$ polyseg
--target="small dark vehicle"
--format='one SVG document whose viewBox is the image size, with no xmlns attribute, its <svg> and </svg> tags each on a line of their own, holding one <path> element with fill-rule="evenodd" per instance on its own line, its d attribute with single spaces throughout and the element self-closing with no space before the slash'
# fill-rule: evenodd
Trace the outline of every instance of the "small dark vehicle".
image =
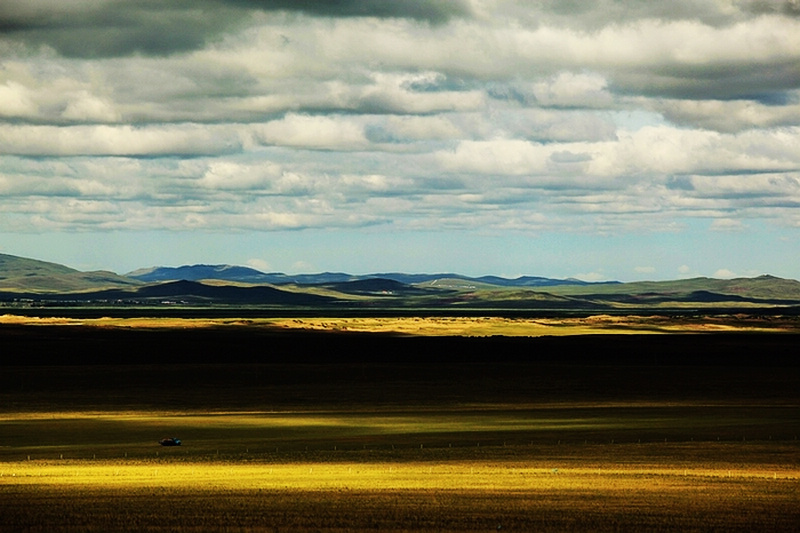
<svg viewBox="0 0 800 533">
<path fill-rule="evenodd" d="M 159 441 L 159 444 L 163 446 L 180 446 L 181 444 L 181 440 L 177 438 L 173 437 L 171 438 L 164 438 Z"/>
</svg>

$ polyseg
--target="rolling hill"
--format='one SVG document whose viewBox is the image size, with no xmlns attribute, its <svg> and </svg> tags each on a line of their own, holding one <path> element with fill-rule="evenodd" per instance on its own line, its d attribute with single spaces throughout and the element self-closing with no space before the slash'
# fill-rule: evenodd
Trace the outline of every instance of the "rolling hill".
<svg viewBox="0 0 800 533">
<path fill-rule="evenodd" d="M 83 272 L 63 265 L 4 254 L 0 254 L 0 291 L 11 291 L 36 294 L 43 293 L 65 293 L 109 288 L 134 287 L 141 285 L 141 281 L 106 271 L 97 271 Z"/>
<path fill-rule="evenodd" d="M 718 301 L 785 304 L 800 301 L 800 281 L 767 275 L 750 278 L 718 279 L 702 277 L 681 280 L 638 282 L 610 285 L 599 285 L 576 287 L 562 286 L 550 290 L 557 294 L 602 300 L 635 303 L 656 303 L 660 301 L 686 301 L 707 302 Z"/>
<path fill-rule="evenodd" d="M 228 285 L 212 285 L 186 280 L 143 285 L 129 289 L 111 289 L 96 291 L 86 291 L 75 293 L 53 293 L 37 295 L 41 301 L 58 302 L 128 305 L 152 305 L 167 304 L 204 305 L 225 304 L 248 305 L 322 306 L 336 302 L 335 298 L 305 293 L 298 293 L 280 290 L 269 286 L 257 286 L 247 287 Z"/>
</svg>

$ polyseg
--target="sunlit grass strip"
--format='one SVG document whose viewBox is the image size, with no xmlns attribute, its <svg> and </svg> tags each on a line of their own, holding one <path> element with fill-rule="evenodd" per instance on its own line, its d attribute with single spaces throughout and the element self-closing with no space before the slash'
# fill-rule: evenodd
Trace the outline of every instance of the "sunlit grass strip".
<svg viewBox="0 0 800 533">
<path fill-rule="evenodd" d="M 457 336 L 489 336 L 493 335 L 516 336 L 544 336 L 599 334 L 651 334 L 685 332 L 768 331 L 784 330 L 785 326 L 779 327 L 767 325 L 735 324 L 717 320 L 688 321 L 661 316 L 622 316 L 597 315 L 587 317 L 565 318 L 538 318 L 466 317 L 342 318 L 311 318 L 274 320 L 274 324 L 286 328 L 294 328 L 359 332 L 398 333 L 432 336 L 452 335 Z"/>
<path fill-rule="evenodd" d="M 282 464 L 232 464 L 218 465 L 203 463 L 166 464 L 157 462 L 131 464 L 124 461 L 87 462 L 77 461 L 24 461 L 0 464 L 0 485 L 78 485 L 86 488 L 139 487 L 186 487 L 222 490 L 249 490 L 258 489 L 281 490 L 414 490 L 423 489 L 488 491 L 557 490 L 617 490 L 662 491 L 666 488 L 724 480 L 741 482 L 758 479 L 795 483 L 800 476 L 799 470 L 784 470 L 779 473 L 756 468 L 732 470 L 697 468 L 642 466 L 604 468 L 578 467 L 567 469 L 479 462 L 433 464 L 425 462 L 409 463 L 349 463 L 339 464 L 317 463 Z"/>
<path fill-rule="evenodd" d="M 538 411 L 532 412 L 525 409 L 491 409 L 484 406 L 461 410 L 426 411 L 382 413 L 336 411 L 326 412 L 234 412 L 206 413 L 144 412 L 140 411 L 88 412 L 84 411 L 0 413 L 0 422 L 14 423 L 19 427 L 40 428 L 42 424 L 63 421 L 71 426 L 62 426 L 67 433 L 97 432 L 97 423 L 112 422 L 119 432 L 139 429 L 167 428 L 172 431 L 181 431 L 201 429 L 229 436 L 238 430 L 264 430 L 263 436 L 278 435 L 285 429 L 300 430 L 307 429 L 317 436 L 334 435 L 346 436 L 419 435 L 430 433 L 463 433 L 556 430 L 567 431 L 582 430 L 607 430 L 633 427 L 647 428 L 670 422 L 653 419 L 649 416 L 622 419 L 600 415 L 594 416 L 591 409 L 587 409 L 583 416 L 559 416 Z"/>
<path fill-rule="evenodd" d="M 651 317 L 598 315 L 589 317 L 569 318 L 514 319 L 498 317 L 415 317 L 301 318 L 212 319 L 204 318 L 107 318 L 88 319 L 27 317 L 11 315 L 1 315 L 0 324 L 35 325 L 57 325 L 126 328 L 201 328 L 227 326 L 268 327 L 285 330 L 302 330 L 368 333 L 389 333 L 428 336 L 544 336 L 603 334 L 649 334 L 687 332 L 764 331 L 786 331 L 786 325 L 778 326 L 767 324 L 756 325 L 744 323 L 735 324 L 717 320 L 685 321 L 656 316 Z"/>
</svg>

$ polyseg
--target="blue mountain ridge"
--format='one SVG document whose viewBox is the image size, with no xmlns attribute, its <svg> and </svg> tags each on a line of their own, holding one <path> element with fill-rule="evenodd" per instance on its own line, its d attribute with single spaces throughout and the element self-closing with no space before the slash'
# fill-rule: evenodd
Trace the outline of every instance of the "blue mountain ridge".
<svg viewBox="0 0 800 533">
<path fill-rule="evenodd" d="M 327 272 L 312 274 L 297 274 L 293 275 L 277 272 L 267 273 L 248 267 L 241 266 L 196 264 L 173 267 L 157 267 L 129 272 L 126 276 L 145 282 L 217 280 L 232 282 L 254 283 L 314 285 L 319 284 L 352 282 L 379 278 L 409 285 L 431 282 L 444 279 L 449 279 L 507 287 L 542 287 L 562 285 L 590 285 L 595 283 L 572 279 L 558 279 L 542 277 L 524 276 L 512 279 L 494 276 L 471 277 L 453 273 L 409 274 L 396 272 L 356 275 L 339 272 Z"/>
</svg>

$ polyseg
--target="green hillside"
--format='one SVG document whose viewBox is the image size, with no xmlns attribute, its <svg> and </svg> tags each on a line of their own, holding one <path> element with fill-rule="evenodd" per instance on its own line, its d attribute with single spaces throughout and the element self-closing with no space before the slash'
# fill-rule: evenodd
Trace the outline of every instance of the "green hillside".
<svg viewBox="0 0 800 533">
<path fill-rule="evenodd" d="M 59 264 L 4 254 L 0 254 L 0 279 L 5 279 L 35 275 L 60 275 L 74 273 L 79 271 Z"/>
<path fill-rule="evenodd" d="M 34 293 L 71 292 L 135 286 L 140 285 L 138 281 L 106 271 L 82 272 L 64 265 L 3 254 L 0 254 L 0 291 Z"/>
<path fill-rule="evenodd" d="M 708 291 L 718 294 L 750 298 L 800 300 L 800 282 L 795 280 L 779 278 L 767 275 L 763 275 L 754 278 L 716 279 L 703 277 L 680 280 L 634 282 L 618 284 L 602 284 L 586 286 L 568 286 L 548 287 L 547 291 L 555 294 L 575 296 L 602 295 L 637 295 L 658 294 L 666 296 L 684 297 L 699 291 Z"/>
</svg>

